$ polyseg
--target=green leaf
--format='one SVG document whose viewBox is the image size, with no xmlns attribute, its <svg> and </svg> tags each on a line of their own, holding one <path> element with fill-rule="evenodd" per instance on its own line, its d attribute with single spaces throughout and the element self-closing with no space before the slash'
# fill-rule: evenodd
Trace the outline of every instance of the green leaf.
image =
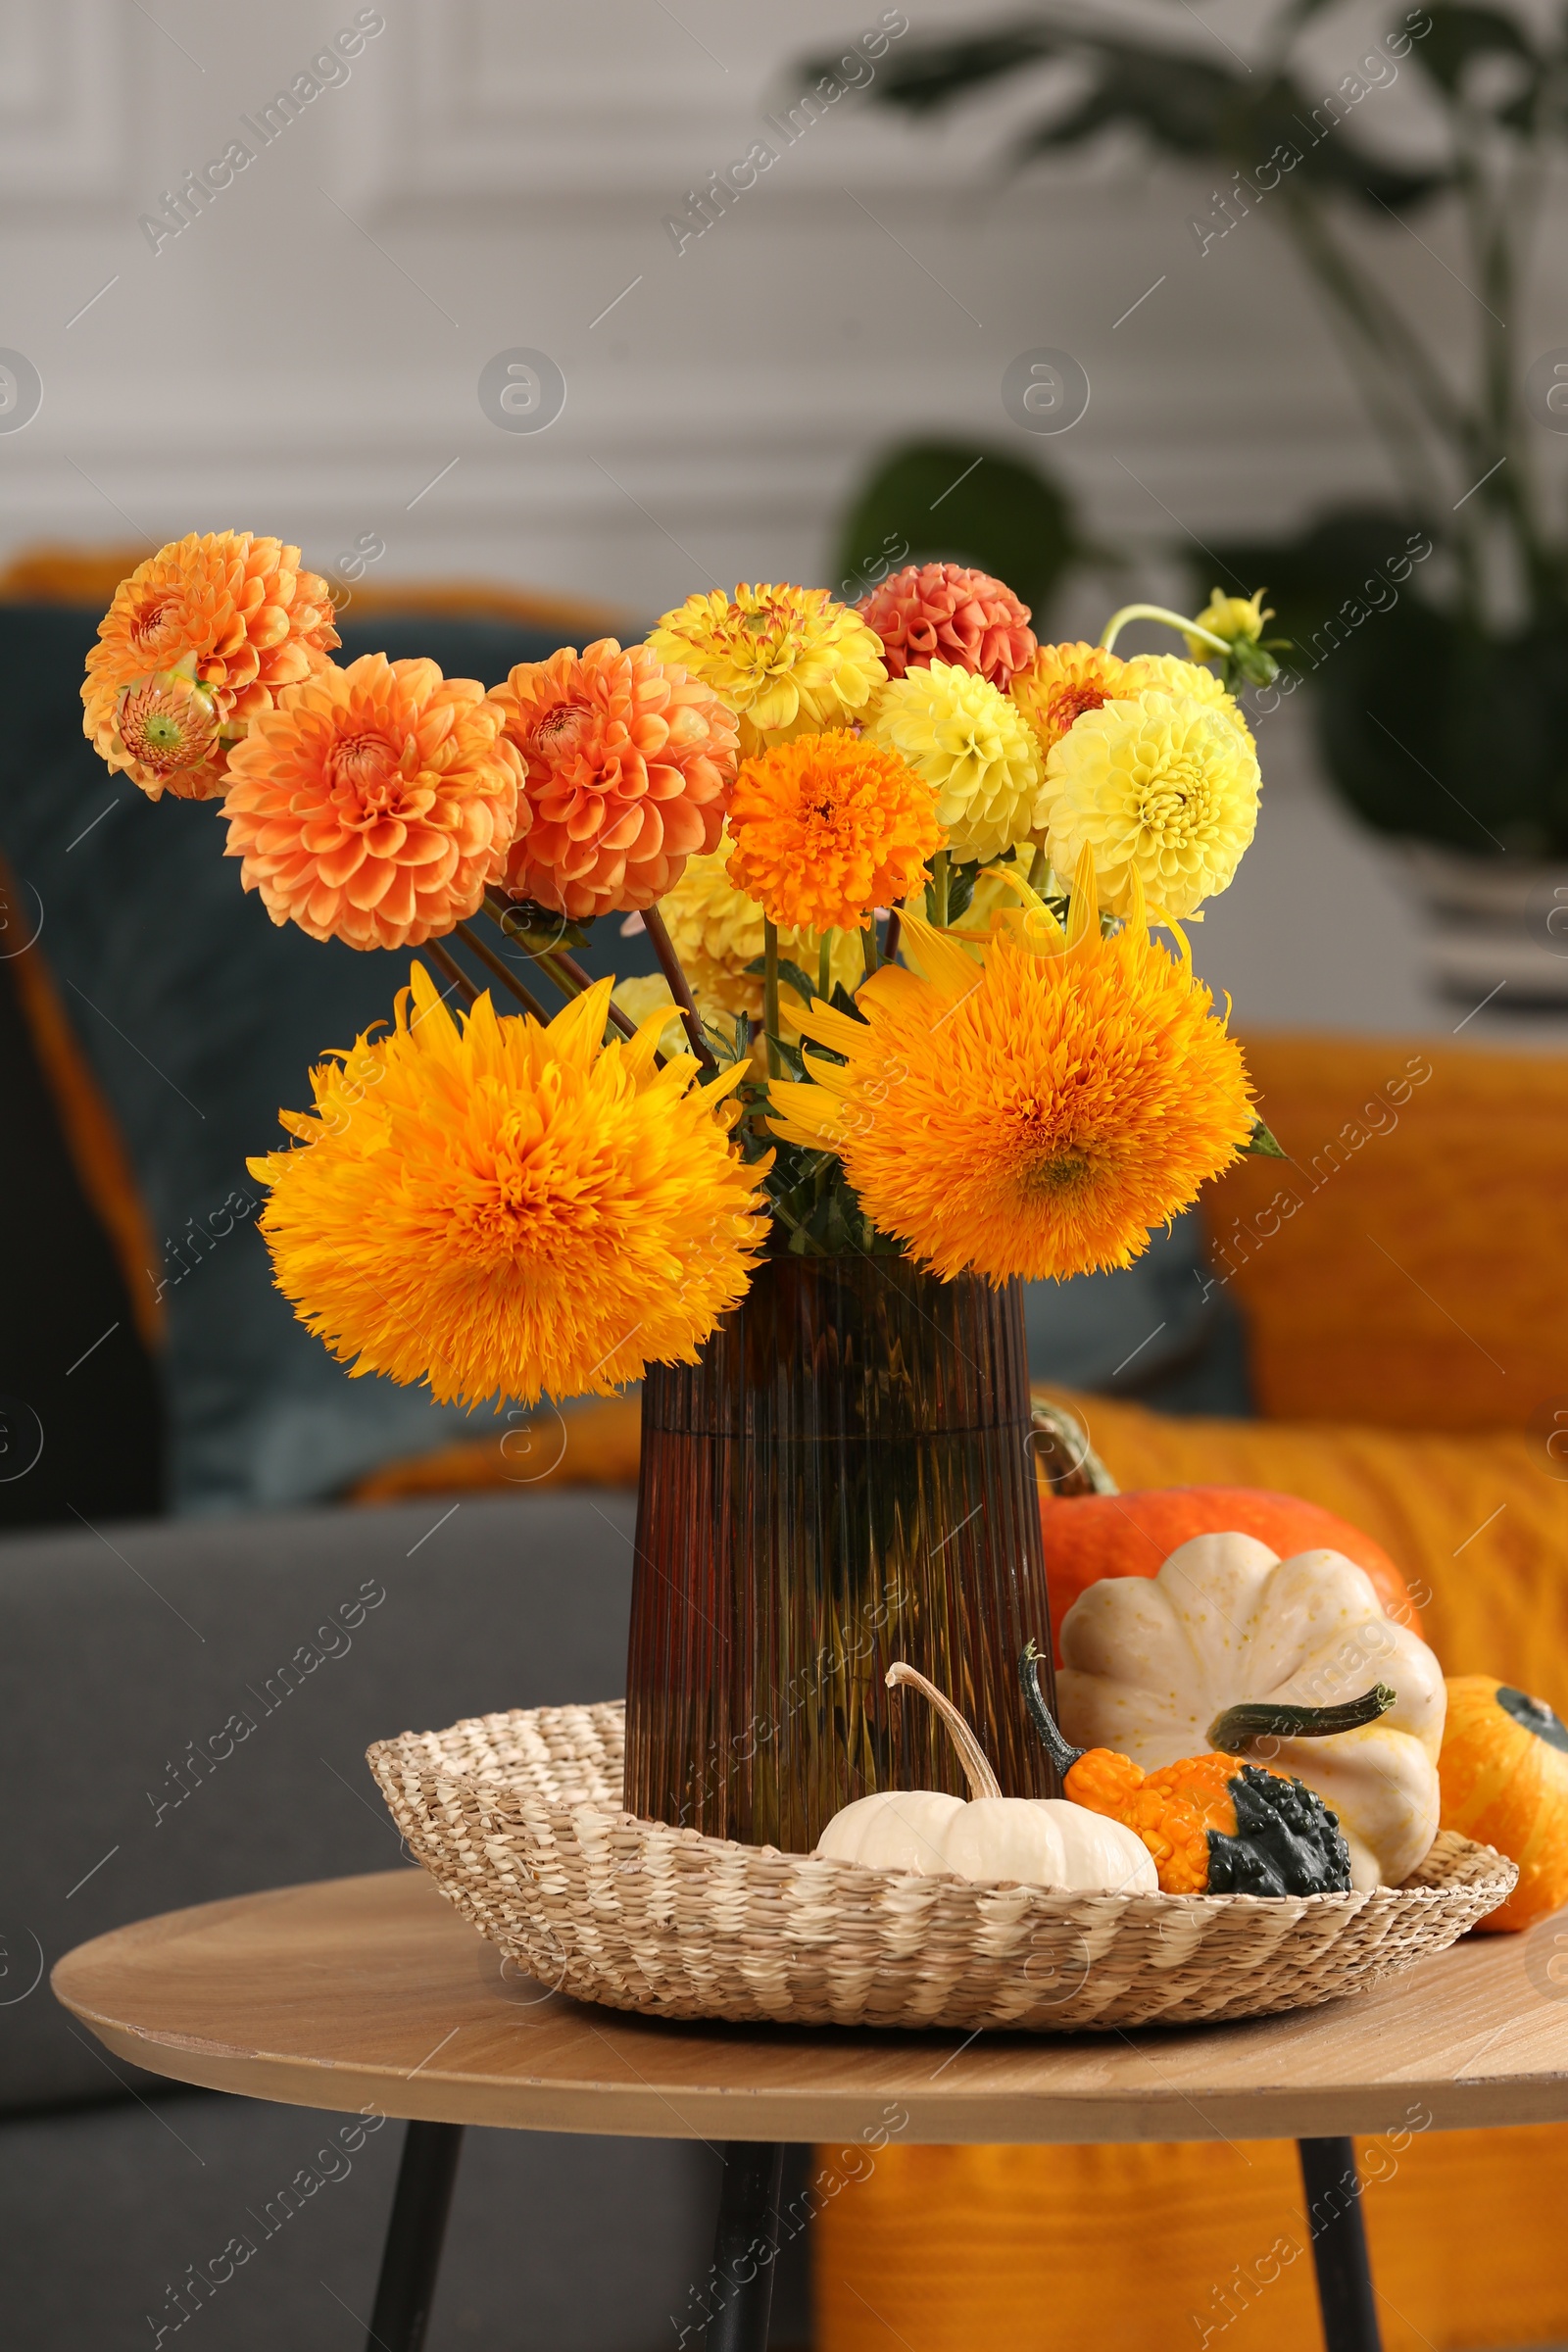
<svg viewBox="0 0 1568 2352">
<path fill-rule="evenodd" d="M 856 494 L 841 532 L 835 557 L 836 596 L 856 604 L 890 573 L 909 564 L 948 561 L 970 565 L 1006 582 L 1033 611 L 1043 611 L 1070 564 L 1085 552 L 1068 495 L 1031 464 L 993 444 L 932 439 L 899 446 L 881 456 Z"/>
<path fill-rule="evenodd" d="M 1287 1159 L 1291 1156 L 1281 1146 L 1261 1117 L 1254 1113 L 1253 1128 L 1243 1150 L 1250 1155 Z"/>
<path fill-rule="evenodd" d="M 771 1031 L 765 1031 L 765 1035 L 769 1044 L 775 1049 L 786 1065 L 799 1081 L 809 1077 L 802 1048 L 781 1038 Z"/>
</svg>

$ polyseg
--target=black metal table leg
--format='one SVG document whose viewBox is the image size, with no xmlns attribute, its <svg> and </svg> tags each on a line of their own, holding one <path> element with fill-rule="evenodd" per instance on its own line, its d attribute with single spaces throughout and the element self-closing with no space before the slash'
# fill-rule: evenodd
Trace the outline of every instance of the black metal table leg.
<svg viewBox="0 0 1568 2352">
<path fill-rule="evenodd" d="M 422 2352 L 464 2134 L 462 2125 L 410 2121 L 407 2131 L 368 2338 L 367 2352 Z"/>
<path fill-rule="evenodd" d="M 1361 2192 L 1352 2140 L 1348 2137 L 1302 2138 L 1298 2143 L 1308 2216 L 1326 2352 L 1382 2352 L 1361 2205 Z"/>
<path fill-rule="evenodd" d="M 779 2204 L 784 2149 L 782 2143 L 728 2142 L 721 2151 L 724 2169 L 715 2236 L 714 2260 L 716 2312 L 704 2340 L 704 2352 L 766 2352 L 779 2230 Z"/>
</svg>

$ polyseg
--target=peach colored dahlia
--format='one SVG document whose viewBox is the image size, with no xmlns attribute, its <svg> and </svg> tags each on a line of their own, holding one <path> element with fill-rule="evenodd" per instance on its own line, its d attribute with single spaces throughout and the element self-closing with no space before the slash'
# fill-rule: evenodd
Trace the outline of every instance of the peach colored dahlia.
<svg viewBox="0 0 1568 2352">
<path fill-rule="evenodd" d="M 258 891 L 276 924 L 292 919 L 312 937 L 368 949 L 416 945 L 477 912 L 487 885 L 500 881 L 518 821 L 527 822 L 520 759 L 502 731 L 501 715 L 476 680 L 445 679 L 435 662 L 374 654 L 285 690 L 230 755 L 227 855 L 241 857 L 243 886 Z"/>
<path fill-rule="evenodd" d="M 339 644 L 326 585 L 319 576 L 300 568 L 300 549 L 243 531 L 192 535 L 160 549 L 121 584 L 100 625 L 83 685 L 84 731 L 113 770 L 123 770 L 155 800 L 167 789 L 186 798 L 211 798 L 224 789 L 227 745 L 257 713 L 270 709 L 276 692 L 329 666 L 328 653 Z M 195 763 L 185 757 L 198 715 L 176 676 L 196 683 L 212 711 L 212 744 Z M 183 728 L 154 727 L 151 743 L 143 724 L 149 709 L 129 696 L 152 685 L 169 704 L 179 703 Z"/>
<path fill-rule="evenodd" d="M 1004 583 L 980 571 L 946 562 L 906 566 L 872 590 L 856 609 L 880 639 L 889 678 L 902 678 L 909 667 L 926 666 L 935 659 L 979 674 L 1005 693 L 1013 673 L 1032 661 L 1037 645 L 1029 610 Z"/>
<path fill-rule="evenodd" d="M 518 664 L 489 698 L 523 764 L 530 824 L 518 837 L 508 865 L 508 889 L 578 919 L 650 907 L 677 881 L 689 857 L 716 846 L 737 765 L 737 721 L 716 696 L 679 665 L 662 663 L 649 648 L 603 638 L 582 652 L 564 648 L 544 662 Z"/>
</svg>

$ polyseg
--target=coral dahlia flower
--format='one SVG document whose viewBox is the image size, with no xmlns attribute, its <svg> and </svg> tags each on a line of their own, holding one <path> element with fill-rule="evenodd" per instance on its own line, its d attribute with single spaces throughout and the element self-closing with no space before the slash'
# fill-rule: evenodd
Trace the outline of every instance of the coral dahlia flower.
<svg viewBox="0 0 1568 2352">
<path fill-rule="evenodd" d="M 890 679 L 938 660 L 981 675 L 1004 693 L 1014 672 L 1031 661 L 1037 647 L 1029 610 L 1004 583 L 977 570 L 943 562 L 906 567 L 880 583 L 856 608 L 879 638 Z"/>
<path fill-rule="evenodd" d="M 773 1083 L 773 1132 L 802 1146 L 836 1150 L 868 1216 L 944 1280 L 972 1269 L 992 1280 L 1058 1278 L 1130 1263 L 1147 1246 L 1150 1230 L 1191 1203 L 1200 1187 L 1235 1159 L 1253 1124 L 1242 1054 L 1187 966 L 1151 940 L 1141 914 L 1109 937 L 1102 936 L 1091 863 L 1084 864 L 1066 934 L 1023 886 L 1030 916 L 994 930 L 978 964 L 959 943 L 906 914 L 903 944 L 917 969 L 884 965 L 857 992 L 858 1021 L 818 1004 L 794 1015 L 803 1034 L 844 1059 L 808 1056 L 809 1083 Z"/>
<path fill-rule="evenodd" d="M 185 798 L 211 798 L 222 791 L 227 746 L 256 714 L 271 708 L 276 692 L 329 666 L 328 654 L 338 643 L 326 582 L 300 567 L 300 549 L 249 533 L 222 532 L 185 537 L 159 550 L 120 585 L 100 625 L 83 685 L 84 731 L 113 770 L 124 770 L 155 801 L 166 789 Z M 212 741 L 200 760 L 169 760 L 167 730 L 146 731 L 147 703 L 127 698 L 155 683 L 167 696 L 187 699 L 168 683 L 172 673 L 198 683 L 213 712 Z M 120 723 L 128 711 L 130 733 Z"/>
<path fill-rule="evenodd" d="M 649 907 L 678 881 L 687 857 L 712 849 L 718 838 L 737 759 L 736 720 L 709 687 L 640 645 L 624 650 L 612 638 L 584 650 L 564 649 L 542 662 L 518 664 L 489 698 L 522 761 L 530 821 L 508 865 L 508 889 L 579 919 Z"/>
<path fill-rule="evenodd" d="M 903 901 L 928 877 L 924 859 L 944 844 L 931 791 L 901 757 L 842 732 L 799 737 L 742 763 L 730 808 L 727 875 L 781 929 L 797 927 L 817 931 L 863 926 L 873 908 Z"/>
<path fill-rule="evenodd" d="M 1024 715 L 1036 742 L 1042 760 L 1086 711 L 1098 709 L 1107 700 L 1129 690 L 1124 682 L 1129 663 L 1102 648 L 1079 642 L 1042 645 L 1028 665 L 1020 668 L 1011 681 L 1010 697 Z"/>
<path fill-rule="evenodd" d="M 526 820 L 520 758 L 502 732 L 501 714 L 475 680 L 450 679 L 429 660 L 389 661 L 377 653 L 281 691 L 276 709 L 260 715 L 229 757 L 227 855 L 241 858 L 244 888 L 258 891 L 275 924 L 291 919 L 317 940 L 338 939 L 357 949 L 395 948 L 439 936 L 478 910 L 487 885 L 500 881 L 519 819 Z"/>
<path fill-rule="evenodd" d="M 368 1036 L 313 1071 L 314 1112 L 280 1115 L 299 1145 L 247 1163 L 271 1192 L 261 1220 L 279 1288 L 302 1319 L 356 1375 L 382 1373 L 459 1403 L 608 1393 L 657 1362 L 692 1362 L 719 1317 L 743 1297 L 768 1230 L 760 1187 L 769 1162 L 744 1165 L 730 1144 L 725 1095 L 747 1070 L 744 1062 L 704 1085 L 690 1057 L 655 1067 L 659 1012 L 631 1040 L 603 1044 L 612 982 L 600 981 L 545 1026 L 527 1017 L 498 1017 L 486 994 L 461 1022 L 446 1009 L 429 975 L 416 963 L 391 1035 Z"/>
<path fill-rule="evenodd" d="M 745 758 L 801 734 L 843 727 L 861 714 L 886 676 L 880 640 L 856 611 L 832 600 L 824 590 L 783 585 L 742 585 L 727 599 L 717 592 L 692 595 L 683 606 L 664 614 L 647 642 L 661 660 L 680 663 L 709 686 L 740 719 L 740 752 Z"/>
</svg>

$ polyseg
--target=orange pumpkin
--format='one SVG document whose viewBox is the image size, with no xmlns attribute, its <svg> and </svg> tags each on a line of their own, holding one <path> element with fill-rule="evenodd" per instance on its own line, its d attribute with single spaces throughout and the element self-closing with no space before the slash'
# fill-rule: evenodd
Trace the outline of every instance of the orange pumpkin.
<svg viewBox="0 0 1568 2352">
<path fill-rule="evenodd" d="M 1367 1573 L 1386 1613 L 1420 1637 L 1421 1619 L 1400 1572 L 1384 1548 L 1349 1523 L 1316 1503 L 1270 1490 L 1216 1486 L 1192 1486 L 1061 1496 L 1042 1487 L 1042 1521 L 1054 1639 L 1059 1663 L 1059 1627 L 1069 1608 L 1089 1586 L 1106 1577 L 1153 1577 L 1173 1550 L 1196 1536 L 1238 1532 L 1257 1538 L 1284 1559 L 1316 1547 L 1340 1551 Z"/>
<path fill-rule="evenodd" d="M 1547 1703 L 1482 1675 L 1447 1679 L 1447 1714 L 1439 1763 L 1441 1825 L 1494 1847 L 1519 1865 L 1519 1883 L 1505 1903 L 1479 1924 L 1484 1931 L 1522 1931 L 1568 1901 L 1568 1730 Z"/>
</svg>

